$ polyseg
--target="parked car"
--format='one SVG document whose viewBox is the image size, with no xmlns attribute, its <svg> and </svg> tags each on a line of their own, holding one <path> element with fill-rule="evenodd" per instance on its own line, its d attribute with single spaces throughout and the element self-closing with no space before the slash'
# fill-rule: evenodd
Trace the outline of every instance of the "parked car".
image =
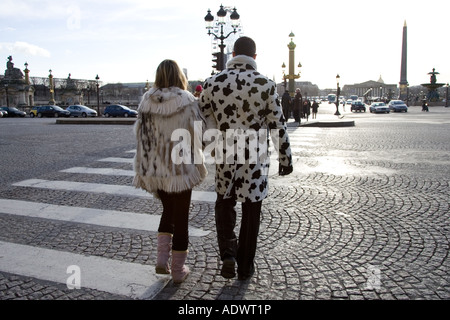
<svg viewBox="0 0 450 320">
<path fill-rule="evenodd" d="M 390 110 L 388 106 L 383 102 L 375 102 L 371 104 L 369 109 L 371 113 L 390 113 Z"/>
<path fill-rule="evenodd" d="M 362 112 L 360 111 L 366 112 L 366 107 L 364 103 L 360 101 L 354 101 L 352 104 L 351 109 L 352 113 L 353 111 L 357 112 L 356 111 Z"/>
<path fill-rule="evenodd" d="M 26 113 L 17 109 L 18 108 L 12 107 L 0 107 L 0 109 L 7 112 L 6 116 L 5 114 L 2 116 L 11 117 L 25 117 L 26 115 Z"/>
<path fill-rule="evenodd" d="M 70 116 L 70 112 L 65 110 L 58 106 L 52 105 L 49 105 L 45 106 L 41 106 L 37 108 L 36 113 L 38 118 L 47 117 L 68 117 Z"/>
<path fill-rule="evenodd" d="M 33 106 L 30 110 L 30 114 L 29 114 L 31 118 L 33 118 L 37 116 L 37 111 L 39 107 L 35 106 Z"/>
<path fill-rule="evenodd" d="M 137 117 L 138 113 L 138 112 L 127 107 L 122 105 L 109 105 L 111 106 L 107 106 L 104 112 L 104 116 L 107 117 Z"/>
<path fill-rule="evenodd" d="M 0 117 L 7 117 L 8 113 L 6 110 L 1 109 L 1 106 L 0 109 Z"/>
<path fill-rule="evenodd" d="M 79 117 L 97 117 L 97 111 L 82 105 L 70 105 L 66 110 L 70 112 L 70 116 Z"/>
<path fill-rule="evenodd" d="M 393 100 L 389 102 L 389 107 L 391 111 L 396 112 L 407 112 L 408 110 L 408 108 L 406 104 L 401 100 Z"/>
</svg>

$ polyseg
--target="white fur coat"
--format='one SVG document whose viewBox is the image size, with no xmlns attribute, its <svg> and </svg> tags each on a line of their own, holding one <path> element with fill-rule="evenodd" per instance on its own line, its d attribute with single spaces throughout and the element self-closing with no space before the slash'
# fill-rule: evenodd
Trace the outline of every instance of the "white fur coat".
<svg viewBox="0 0 450 320">
<path fill-rule="evenodd" d="M 202 160 L 200 164 L 191 161 L 184 161 L 180 164 L 173 156 L 175 148 L 180 145 L 180 141 L 172 141 L 172 133 L 176 130 L 183 130 L 191 135 L 191 150 L 178 151 L 174 153 L 184 152 L 192 155 L 197 154 L 202 154 L 202 145 L 194 145 L 194 121 L 204 121 L 197 102 L 192 93 L 174 87 L 162 89 L 153 88 L 145 94 L 138 109 L 138 118 L 135 125 L 135 131 L 137 142 L 137 151 L 134 160 L 135 177 L 132 184 L 137 188 L 141 188 L 157 196 L 157 190 L 173 193 L 177 193 L 188 190 L 201 183 L 208 173 Z"/>
</svg>

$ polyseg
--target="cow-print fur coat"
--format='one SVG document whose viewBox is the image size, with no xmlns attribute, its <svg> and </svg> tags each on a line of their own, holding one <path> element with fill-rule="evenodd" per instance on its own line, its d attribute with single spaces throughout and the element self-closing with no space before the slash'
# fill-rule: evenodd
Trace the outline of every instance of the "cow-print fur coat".
<svg viewBox="0 0 450 320">
<path fill-rule="evenodd" d="M 227 63 L 227 69 L 205 81 L 203 93 L 200 98 L 200 106 L 208 124 L 212 122 L 225 138 L 227 130 L 253 130 L 257 132 L 272 130 L 279 134 L 279 138 L 272 136 L 272 140 L 278 147 L 278 159 L 281 165 L 286 166 L 292 165 L 291 151 L 285 121 L 279 101 L 275 83 L 258 72 L 255 60 L 249 56 L 238 55 Z M 259 202 L 266 198 L 268 193 L 268 169 L 270 158 L 265 158 L 269 161 L 247 161 L 227 161 L 233 158 L 233 154 L 226 156 L 226 145 L 223 149 L 223 161 L 216 161 L 216 192 L 226 198 L 233 198 L 240 202 L 250 201 Z M 245 155 L 248 160 L 251 152 L 261 152 L 261 145 L 256 150 L 251 148 L 247 138 Z M 266 149 L 269 142 L 266 137 L 263 142 Z M 237 151 L 235 151 L 234 160 L 236 160 Z"/>
<path fill-rule="evenodd" d="M 195 144 L 196 150 L 194 150 L 195 123 L 204 121 L 196 99 L 190 92 L 174 87 L 161 89 L 155 87 L 145 93 L 138 109 L 138 118 L 135 125 L 135 131 L 137 142 L 137 150 L 134 160 L 135 177 L 133 181 L 134 186 L 148 191 L 158 198 L 157 190 L 173 193 L 177 193 L 188 190 L 201 183 L 208 173 L 202 161 L 179 161 L 173 155 L 174 147 L 180 146 L 180 141 L 172 141 L 172 134 L 175 130 L 184 129 L 188 131 L 191 137 L 191 148 L 188 152 L 192 155 L 197 154 L 202 155 L 202 142 Z"/>
</svg>

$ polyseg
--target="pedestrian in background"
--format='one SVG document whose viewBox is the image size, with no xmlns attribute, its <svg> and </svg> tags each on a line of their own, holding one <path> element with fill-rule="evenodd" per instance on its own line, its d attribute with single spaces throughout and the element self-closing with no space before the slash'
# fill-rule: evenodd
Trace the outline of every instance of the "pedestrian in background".
<svg viewBox="0 0 450 320">
<path fill-rule="evenodd" d="M 307 121 L 309 121 L 309 117 L 311 113 L 311 103 L 309 99 L 305 99 L 307 100 L 304 102 L 303 108 L 303 112 L 304 118 L 306 118 Z"/>
<path fill-rule="evenodd" d="M 289 90 L 285 90 L 284 94 L 283 94 L 281 103 L 282 105 L 283 113 L 286 121 L 287 123 L 290 117 L 292 105 L 292 100 L 288 91 Z"/>
<path fill-rule="evenodd" d="M 197 85 L 195 90 L 194 95 L 197 98 L 199 98 L 203 90 L 202 86 L 201 85 Z"/>
<path fill-rule="evenodd" d="M 204 164 L 197 164 L 187 161 L 180 162 L 176 155 L 186 152 L 192 154 L 196 153 L 202 156 L 201 143 L 197 144 L 191 138 L 191 150 L 178 150 L 174 148 L 179 145 L 179 141 L 172 141 L 172 133 L 179 129 L 186 129 L 194 138 L 194 121 L 203 121 L 197 99 L 187 91 L 187 78 L 174 60 L 164 60 L 157 69 L 154 87 L 145 93 L 138 109 L 138 118 L 135 125 L 135 131 L 137 142 L 137 151 L 134 161 L 135 177 L 133 181 L 133 186 L 146 190 L 162 201 L 163 209 L 157 236 L 157 251 L 156 274 L 167 274 L 171 273 L 174 283 L 182 283 L 189 274 L 189 268 L 184 264 L 187 258 L 189 237 L 188 232 L 188 221 L 191 196 L 193 187 L 201 183 L 208 173 Z M 194 149 L 194 145 L 200 145 L 200 150 Z M 172 254 L 171 266 L 168 262 Z"/>
<path fill-rule="evenodd" d="M 205 81 L 204 88 L 200 101 L 200 105 L 208 124 L 212 127 L 219 130 L 224 137 L 228 137 L 228 131 L 235 132 L 239 130 L 246 132 L 254 131 L 266 134 L 266 138 L 260 138 L 256 149 L 267 151 L 268 144 L 267 131 L 276 131 L 278 137 L 271 136 L 279 154 L 279 175 L 286 175 L 292 172 L 292 159 L 288 135 L 285 121 L 278 97 L 275 83 L 271 80 L 257 72 L 256 57 L 256 46 L 253 40 L 247 37 L 241 37 L 234 44 L 233 57 L 227 64 L 227 69 Z M 254 261 L 259 231 L 262 202 L 268 195 L 268 170 L 270 158 L 266 161 L 249 162 L 247 156 L 258 150 L 251 149 L 248 142 L 244 146 L 245 161 L 238 161 L 234 152 L 235 147 L 240 148 L 236 140 L 226 138 L 226 146 L 219 147 L 226 161 L 218 162 L 216 157 L 216 186 L 217 198 L 215 206 L 215 215 L 220 257 L 223 262 L 221 271 L 221 275 L 226 278 L 233 278 L 236 274 L 235 265 L 237 261 L 238 280 L 246 280 L 254 274 Z M 236 212 L 235 207 L 238 201 L 242 203 L 242 217 L 238 240 L 234 231 L 236 223 Z"/>
<path fill-rule="evenodd" d="M 312 108 L 312 119 L 317 119 L 317 115 L 319 106 L 318 102 L 315 99 L 314 101 L 311 108 Z"/>
<path fill-rule="evenodd" d="M 297 88 L 296 91 L 296 93 L 294 97 L 293 106 L 293 114 L 295 122 L 298 122 L 299 126 L 301 122 L 301 116 L 303 105 L 303 101 L 301 93 L 299 88 Z"/>
</svg>

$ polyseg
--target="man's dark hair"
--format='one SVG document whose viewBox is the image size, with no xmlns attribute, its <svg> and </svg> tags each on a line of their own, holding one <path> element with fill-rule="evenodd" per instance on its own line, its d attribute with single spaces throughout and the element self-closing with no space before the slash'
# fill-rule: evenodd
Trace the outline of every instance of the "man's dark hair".
<svg viewBox="0 0 450 320">
<path fill-rule="evenodd" d="M 256 54 L 256 45 L 254 41 L 251 38 L 247 37 L 239 37 L 241 38 L 237 39 L 234 45 L 234 51 L 236 55 L 244 55 L 252 57 Z"/>
</svg>

